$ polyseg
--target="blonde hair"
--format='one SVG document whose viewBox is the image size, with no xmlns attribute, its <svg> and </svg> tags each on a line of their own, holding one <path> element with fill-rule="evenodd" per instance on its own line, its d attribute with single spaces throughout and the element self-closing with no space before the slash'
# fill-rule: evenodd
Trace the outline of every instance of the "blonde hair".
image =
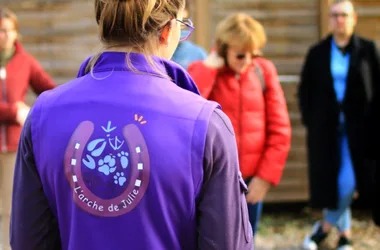
<svg viewBox="0 0 380 250">
<path fill-rule="evenodd" d="M 252 51 L 252 53 L 261 53 L 261 49 L 266 45 L 267 39 L 264 29 L 260 22 L 259 22 L 248 15 L 243 13 L 237 13 L 229 16 L 218 24 L 216 31 L 216 44 L 218 53 L 221 57 L 225 57 L 225 51 L 228 46 L 236 46 L 248 50 Z"/>
<path fill-rule="evenodd" d="M 127 62 L 129 67 L 133 68 L 129 58 L 130 51 L 137 51 L 143 53 L 149 63 L 153 68 L 157 69 L 153 60 L 150 55 L 152 55 L 155 47 L 159 41 L 160 32 L 169 23 L 171 19 L 176 18 L 179 11 L 184 8 L 184 0 L 95 0 L 95 9 L 96 21 L 99 28 L 98 30 L 100 39 L 106 49 L 121 47 L 126 47 L 130 50 L 127 53 Z M 99 53 L 91 59 L 88 65 L 85 72 L 92 71 L 95 64 L 101 53 Z"/>
<path fill-rule="evenodd" d="M 346 2 L 351 4 L 353 9 L 353 12 L 355 12 L 355 6 L 353 1 L 351 0 L 333 0 L 330 4 L 330 9 L 335 5 L 340 3 L 344 3 Z"/>
<path fill-rule="evenodd" d="M 353 13 L 356 13 L 354 2 L 351 0 L 333 0 L 330 4 L 329 9 L 331 12 L 332 7 L 338 4 L 343 3 L 350 3 L 352 5 L 352 9 Z"/>
<path fill-rule="evenodd" d="M 5 7 L 0 7 L 0 19 L 8 19 L 13 23 L 14 27 L 14 28 L 19 35 L 19 24 L 18 19 L 15 13 L 13 12 L 9 9 Z"/>
</svg>

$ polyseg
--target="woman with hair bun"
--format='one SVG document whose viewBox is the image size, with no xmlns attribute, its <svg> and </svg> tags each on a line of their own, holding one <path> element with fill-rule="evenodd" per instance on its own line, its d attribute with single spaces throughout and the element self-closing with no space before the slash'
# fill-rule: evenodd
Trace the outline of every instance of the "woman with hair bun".
<svg viewBox="0 0 380 250">
<path fill-rule="evenodd" d="M 180 40 L 185 40 L 194 28 L 190 20 L 183 19 L 185 0 L 163 0 L 113 1 L 95 0 L 95 13 L 104 50 L 83 63 L 76 79 L 40 96 L 26 121 L 20 142 L 15 173 L 11 227 L 11 245 L 13 250 L 38 249 L 90 250 L 118 249 L 151 250 L 194 250 L 199 249 L 252 250 L 252 235 L 245 198 L 246 186 L 240 174 L 235 139 L 231 123 L 216 103 L 208 101 L 201 97 L 196 86 L 183 68 L 169 60 Z M 184 28 L 190 32 L 181 32 Z"/>
</svg>

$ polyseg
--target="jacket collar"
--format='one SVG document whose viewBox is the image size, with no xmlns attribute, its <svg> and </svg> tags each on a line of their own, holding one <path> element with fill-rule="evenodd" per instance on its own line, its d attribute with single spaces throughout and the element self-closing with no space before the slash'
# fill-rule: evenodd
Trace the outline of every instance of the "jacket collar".
<svg viewBox="0 0 380 250">
<path fill-rule="evenodd" d="M 23 47 L 19 41 L 16 41 L 15 44 L 15 54 L 16 54 L 20 53 L 24 51 Z"/>
<path fill-rule="evenodd" d="M 177 64 L 173 62 L 156 56 L 151 56 L 157 67 L 157 69 L 153 69 L 148 62 L 143 54 L 135 53 L 130 53 L 128 58 L 127 53 L 123 52 L 103 52 L 100 56 L 95 65 L 93 71 L 95 73 L 99 72 L 112 71 L 136 71 L 141 72 L 152 75 L 158 77 L 164 77 L 157 73 L 157 70 L 166 74 L 170 77 L 171 81 L 180 87 L 196 94 L 200 95 L 199 91 L 196 85 L 190 76 L 182 67 Z M 77 77 L 81 77 L 87 74 L 86 67 L 92 57 L 88 57 L 81 65 Z M 129 63 L 127 63 L 127 58 L 129 59 Z M 131 64 L 134 67 L 130 67 Z"/>
<path fill-rule="evenodd" d="M 239 74 L 238 74 L 234 71 L 228 66 L 224 66 L 221 68 L 220 68 L 218 72 L 221 74 L 231 75 L 235 76 L 233 75 L 239 75 L 244 76 L 250 72 L 254 64 L 254 61 L 253 63 L 249 65 L 245 71 Z"/>
<path fill-rule="evenodd" d="M 354 33 L 351 37 L 349 42 L 346 48 L 349 53 L 351 53 L 358 49 L 359 47 L 359 39 L 357 35 L 355 34 Z M 333 39 L 333 35 L 331 34 L 327 36 L 324 42 L 325 46 L 331 46 L 331 43 Z"/>
</svg>

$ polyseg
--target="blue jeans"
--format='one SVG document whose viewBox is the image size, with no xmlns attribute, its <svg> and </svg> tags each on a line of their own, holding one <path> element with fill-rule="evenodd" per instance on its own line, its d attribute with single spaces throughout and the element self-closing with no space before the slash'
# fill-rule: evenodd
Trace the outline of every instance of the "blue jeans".
<svg viewBox="0 0 380 250">
<path fill-rule="evenodd" d="M 323 213 L 324 221 L 328 222 L 331 226 L 336 226 L 340 232 L 344 232 L 351 229 L 351 211 L 350 207 L 352 199 L 352 195 L 348 195 L 344 197 L 343 197 L 339 200 L 338 209 L 334 210 L 326 209 L 323 210 Z"/>
<path fill-rule="evenodd" d="M 259 202 L 255 204 L 248 204 L 248 209 L 249 217 L 252 228 L 253 236 L 255 236 L 255 234 L 258 229 L 258 227 L 262 211 L 263 203 L 261 202 Z"/>
<path fill-rule="evenodd" d="M 255 234 L 258 229 L 258 224 L 259 224 L 262 212 L 263 203 L 261 202 L 257 202 L 259 203 L 253 204 L 248 203 L 248 210 L 250 223 L 252 227 L 253 236 L 255 236 Z M 252 178 L 248 178 L 250 179 L 245 180 L 247 186 L 248 186 Z"/>
<path fill-rule="evenodd" d="M 336 210 L 324 209 L 323 214 L 324 220 L 328 222 L 329 224 L 337 227 L 340 232 L 348 231 L 351 227 L 351 212 L 350 207 L 352 200 L 356 187 L 356 182 L 354 169 L 348 144 L 348 139 L 345 133 L 340 137 L 341 147 L 341 163 L 340 170 L 338 178 L 338 190 L 339 194 L 338 207 Z"/>
</svg>

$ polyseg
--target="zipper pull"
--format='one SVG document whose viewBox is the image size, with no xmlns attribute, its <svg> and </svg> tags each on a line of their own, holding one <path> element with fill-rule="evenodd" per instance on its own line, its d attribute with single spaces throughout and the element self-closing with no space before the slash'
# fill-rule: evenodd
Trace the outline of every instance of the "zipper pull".
<svg viewBox="0 0 380 250">
<path fill-rule="evenodd" d="M 240 78 L 240 74 L 235 74 L 235 77 L 239 82 Z"/>
<path fill-rule="evenodd" d="M 5 67 L 1 67 L 0 70 L 0 78 L 1 80 L 5 80 L 6 78 L 6 71 Z"/>
</svg>

